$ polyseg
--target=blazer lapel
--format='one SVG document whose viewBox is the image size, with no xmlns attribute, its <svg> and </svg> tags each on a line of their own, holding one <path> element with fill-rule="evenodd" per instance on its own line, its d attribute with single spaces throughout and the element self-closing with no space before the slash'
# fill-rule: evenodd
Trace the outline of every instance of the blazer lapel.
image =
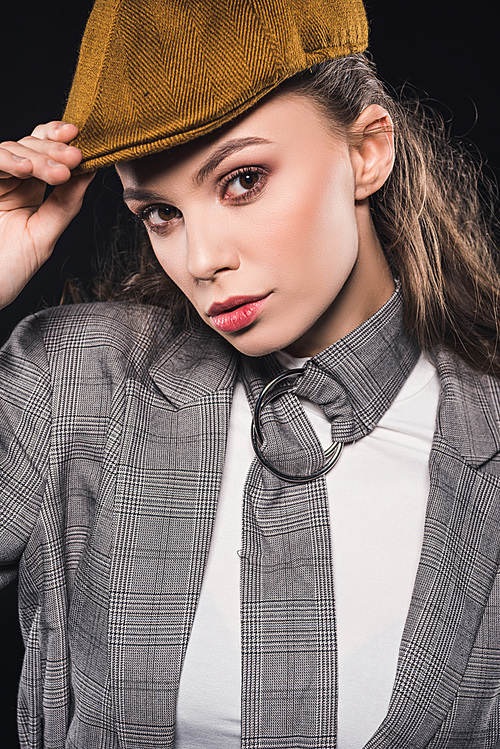
<svg viewBox="0 0 500 749">
<path fill-rule="evenodd" d="M 120 461 L 115 502 L 115 536 L 110 585 L 109 637 L 111 690 L 120 745 L 129 749 L 173 746 L 176 697 L 181 666 L 199 594 L 216 508 L 223 466 L 232 389 L 236 366 L 223 341 L 212 341 L 208 352 L 204 335 L 193 334 L 170 346 L 150 369 L 151 381 L 132 379 L 126 385 Z"/>
<path fill-rule="evenodd" d="M 394 688 L 387 716 L 365 749 L 393 746 L 420 749 L 427 746 L 439 729 L 451 707 L 467 665 L 489 594 L 498 570 L 500 555 L 500 465 L 494 461 L 500 451 L 499 382 L 472 372 L 464 365 L 445 353 L 435 359 L 441 379 L 442 391 L 436 430 L 430 460 L 430 490 L 422 552 L 409 612 L 403 636 Z"/>
</svg>

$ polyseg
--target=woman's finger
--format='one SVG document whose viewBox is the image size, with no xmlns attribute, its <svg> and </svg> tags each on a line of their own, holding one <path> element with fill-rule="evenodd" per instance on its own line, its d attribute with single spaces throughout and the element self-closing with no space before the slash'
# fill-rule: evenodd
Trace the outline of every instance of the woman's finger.
<svg viewBox="0 0 500 749">
<path fill-rule="evenodd" d="M 78 148 L 62 142 L 56 142 L 52 140 L 37 138 L 33 136 L 27 136 L 17 141 L 5 141 L 0 143 L 0 147 L 9 152 L 23 158 L 30 158 L 36 154 L 50 156 L 56 160 L 62 157 L 67 157 L 76 158 L 82 155 Z"/>
<path fill-rule="evenodd" d="M 31 176 L 33 166 L 30 160 L 24 156 L 19 155 L 14 153 L 2 144 L 0 144 L 0 179 L 7 179 L 13 176 L 23 179 Z"/>
<path fill-rule="evenodd" d="M 68 142 L 74 139 L 78 133 L 78 127 L 72 124 L 61 121 L 50 121 L 52 122 L 37 125 L 30 135 L 43 140 L 49 139 L 60 142 Z"/>
<path fill-rule="evenodd" d="M 21 179 L 8 175 L 3 176 L 3 173 L 0 172 L 0 197 L 4 196 L 16 189 L 21 183 Z"/>
<path fill-rule="evenodd" d="M 78 128 L 74 125 L 60 121 L 52 121 L 47 123 L 36 126 L 31 135 L 22 138 L 18 141 L 5 141 L 0 144 L 0 180 L 9 179 L 13 177 L 24 179 L 34 177 L 52 185 L 61 184 L 70 178 L 70 172 L 81 162 L 81 152 L 68 143 L 78 135 Z"/>
<path fill-rule="evenodd" d="M 71 170 L 79 164 L 82 158 L 80 150 L 62 143 L 57 144 L 51 141 L 43 140 L 30 136 L 20 141 L 7 141 L 0 144 L 0 172 L 21 178 L 35 177 L 52 185 L 59 184 L 69 179 Z"/>
</svg>

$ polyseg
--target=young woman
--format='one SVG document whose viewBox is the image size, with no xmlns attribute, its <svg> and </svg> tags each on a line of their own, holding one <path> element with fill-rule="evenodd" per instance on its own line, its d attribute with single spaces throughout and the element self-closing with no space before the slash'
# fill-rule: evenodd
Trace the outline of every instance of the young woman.
<svg viewBox="0 0 500 749">
<path fill-rule="evenodd" d="M 94 168 L 114 162 L 123 186 L 125 203 L 144 225 L 147 237 L 136 249 L 136 266 L 108 296 L 123 300 L 62 307 L 38 314 L 21 324 L 2 353 L 0 386 L 2 470 L 0 546 L 2 580 L 19 574 L 21 623 L 27 649 L 18 703 L 21 744 L 27 747 L 340 747 L 497 747 L 499 740 L 499 506 L 500 490 L 498 273 L 469 165 L 431 128 L 387 97 L 365 56 L 366 22 L 360 4 L 268 4 L 143 5 L 98 3 L 90 19 L 65 121 L 38 126 L 32 136 L 0 146 L 3 274 L 2 305 L 8 304 L 44 259 L 80 205 Z M 45 184 L 56 186 L 44 201 Z"/>
</svg>

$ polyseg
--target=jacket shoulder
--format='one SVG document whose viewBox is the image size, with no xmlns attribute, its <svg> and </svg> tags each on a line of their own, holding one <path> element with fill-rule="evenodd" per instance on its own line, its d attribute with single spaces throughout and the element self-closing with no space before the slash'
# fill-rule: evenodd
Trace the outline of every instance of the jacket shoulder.
<svg viewBox="0 0 500 749">
<path fill-rule="evenodd" d="M 147 378 L 147 372 L 158 351 L 168 351 L 182 334 L 173 331 L 168 310 L 152 306 L 129 303 L 100 302 L 96 303 L 69 305 L 46 309 L 27 318 L 18 325 L 4 347 L 0 361 L 4 376 L 6 367 L 11 369 L 10 383 L 29 368 L 45 373 L 55 388 L 64 381 L 70 387 L 78 387 L 79 382 L 105 383 L 110 386 L 129 377 Z"/>
<path fill-rule="evenodd" d="M 122 302 L 98 302 L 84 304 L 66 305 L 47 309 L 37 313 L 26 320 L 27 324 L 35 325 L 39 330 L 49 353 L 75 347 L 81 350 L 110 346 L 116 351 L 122 350 L 129 354 L 136 350 L 145 353 L 148 342 L 152 343 L 160 336 L 163 344 L 167 343 L 169 338 L 175 338 L 172 327 L 168 310 L 153 306 Z"/>
<path fill-rule="evenodd" d="M 496 473 L 500 473 L 500 379 L 493 375 L 477 371 L 457 356 L 447 351 L 441 351 L 435 356 L 442 387 L 442 395 L 438 423 L 438 427 L 467 461 L 476 466 L 492 470 Z"/>
</svg>

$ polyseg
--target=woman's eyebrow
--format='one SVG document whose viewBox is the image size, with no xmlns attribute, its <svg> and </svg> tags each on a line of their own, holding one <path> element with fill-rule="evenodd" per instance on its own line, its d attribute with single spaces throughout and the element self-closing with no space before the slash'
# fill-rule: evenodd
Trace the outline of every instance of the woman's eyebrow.
<svg viewBox="0 0 500 749">
<path fill-rule="evenodd" d="M 125 188 L 122 197 L 125 204 L 129 201 L 154 202 L 165 202 L 164 196 L 154 192 L 139 188 Z"/>
<path fill-rule="evenodd" d="M 215 150 L 198 171 L 193 180 L 196 186 L 200 186 L 204 181 L 217 167 L 223 160 L 232 154 L 247 147 L 255 145 L 270 144 L 271 141 L 260 137 L 247 137 L 243 138 L 233 139 L 224 143 Z"/>
</svg>

